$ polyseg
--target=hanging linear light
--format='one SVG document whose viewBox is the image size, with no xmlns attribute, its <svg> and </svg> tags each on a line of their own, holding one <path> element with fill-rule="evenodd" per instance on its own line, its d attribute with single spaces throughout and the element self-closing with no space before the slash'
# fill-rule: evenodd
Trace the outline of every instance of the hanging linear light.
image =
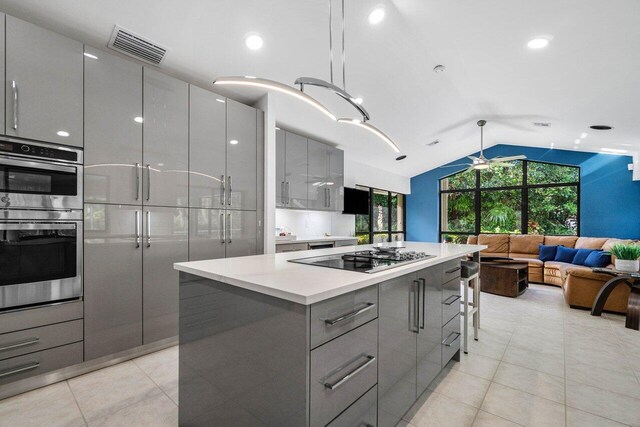
<svg viewBox="0 0 640 427">
<path fill-rule="evenodd" d="M 294 97 L 307 103 L 323 113 L 333 120 L 337 120 L 336 116 L 315 99 L 303 92 L 292 87 L 276 81 L 248 76 L 237 76 L 235 77 L 222 77 L 217 79 L 212 83 L 215 85 L 229 85 L 255 87 L 272 90 Z"/>
<path fill-rule="evenodd" d="M 367 122 L 362 121 L 357 119 L 346 119 L 342 118 L 337 120 L 340 123 L 346 123 L 361 127 L 371 132 L 376 135 L 390 146 L 396 153 L 400 153 L 400 150 L 394 142 L 384 133 L 372 125 Z"/>
</svg>

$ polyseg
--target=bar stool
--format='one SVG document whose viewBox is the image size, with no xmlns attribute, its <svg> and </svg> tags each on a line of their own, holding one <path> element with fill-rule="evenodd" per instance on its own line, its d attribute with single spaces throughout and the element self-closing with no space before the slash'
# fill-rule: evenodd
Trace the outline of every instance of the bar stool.
<svg viewBox="0 0 640 427">
<path fill-rule="evenodd" d="M 471 314 L 473 316 L 474 336 L 474 340 L 478 341 L 478 332 L 480 317 L 480 291 L 479 268 L 479 263 L 471 261 L 461 261 L 461 279 L 463 287 L 463 302 L 462 315 L 464 319 L 464 339 L 463 350 L 466 355 L 468 352 L 467 344 L 468 340 L 468 319 Z M 469 289 L 471 281 L 473 284 L 473 301 L 469 303 Z"/>
</svg>

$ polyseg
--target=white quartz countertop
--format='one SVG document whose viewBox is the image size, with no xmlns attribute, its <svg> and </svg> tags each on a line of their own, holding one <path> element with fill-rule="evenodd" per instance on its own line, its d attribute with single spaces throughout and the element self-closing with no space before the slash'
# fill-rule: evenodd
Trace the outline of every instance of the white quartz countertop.
<svg viewBox="0 0 640 427">
<path fill-rule="evenodd" d="M 307 237 L 297 238 L 293 240 L 278 240 L 276 237 L 276 245 L 303 243 L 323 242 L 346 241 L 357 240 L 357 237 L 351 236 L 353 237 L 343 236 L 331 236 L 327 237 L 317 236 L 315 237 Z"/>
<path fill-rule="evenodd" d="M 351 252 L 370 248 L 372 245 L 360 246 L 346 246 L 335 248 L 231 258 L 175 263 L 173 267 L 177 270 L 279 298 L 306 305 L 315 303 L 419 270 L 423 268 L 467 255 L 487 248 L 487 246 L 412 242 L 404 242 L 405 250 L 421 251 L 436 257 L 408 264 L 371 274 L 288 262 L 287 260 Z"/>
</svg>

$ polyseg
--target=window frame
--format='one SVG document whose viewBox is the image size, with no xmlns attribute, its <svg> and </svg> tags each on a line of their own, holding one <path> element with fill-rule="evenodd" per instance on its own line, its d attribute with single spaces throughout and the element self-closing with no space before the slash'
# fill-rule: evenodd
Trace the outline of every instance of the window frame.
<svg viewBox="0 0 640 427">
<path fill-rule="evenodd" d="M 441 243 L 444 235 L 468 236 L 481 234 L 481 203 L 483 191 L 516 190 L 521 191 L 521 221 L 520 228 L 521 234 L 529 234 L 528 230 L 529 212 L 529 190 L 544 188 L 576 187 L 577 201 L 577 208 L 576 219 L 577 223 L 576 232 L 576 236 L 580 236 L 581 218 L 581 166 L 558 163 L 524 159 L 522 162 L 522 184 L 494 187 L 481 187 L 481 170 L 475 170 L 475 187 L 462 189 L 442 189 L 442 181 L 464 171 L 455 172 L 439 179 L 439 190 L 438 194 L 439 211 L 438 234 Z M 453 193 L 466 193 L 474 193 L 475 227 L 473 233 L 468 232 L 442 231 L 443 218 L 442 199 L 442 194 Z M 528 163 L 539 163 L 556 166 L 572 167 L 578 170 L 578 180 L 574 182 L 558 183 L 532 184 L 528 183 Z M 495 234 L 510 234 L 508 233 L 492 233 Z"/>
<path fill-rule="evenodd" d="M 399 192 L 370 187 L 367 186 L 355 185 L 359 189 L 365 190 L 369 192 L 369 212 L 368 231 L 364 232 L 355 231 L 355 236 L 368 236 L 369 242 L 363 244 L 374 244 L 374 236 L 379 235 L 386 235 L 386 242 L 391 242 L 392 236 L 395 235 L 402 235 L 402 240 L 406 240 L 406 195 Z M 374 204 L 374 192 L 382 192 L 386 193 L 387 201 L 387 205 L 389 209 L 387 217 L 387 229 L 374 231 L 374 226 L 372 217 Z M 401 230 L 392 230 L 393 216 L 391 211 L 392 203 L 392 194 L 395 194 L 402 199 L 402 224 L 403 226 Z"/>
</svg>

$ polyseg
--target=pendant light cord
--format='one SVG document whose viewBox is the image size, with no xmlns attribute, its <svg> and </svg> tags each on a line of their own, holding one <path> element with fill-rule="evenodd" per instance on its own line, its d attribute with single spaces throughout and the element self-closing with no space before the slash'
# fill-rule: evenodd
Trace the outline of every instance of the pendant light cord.
<svg viewBox="0 0 640 427">
<path fill-rule="evenodd" d="M 342 0 L 342 70 L 343 86 L 343 90 L 347 91 L 346 90 L 346 73 L 345 71 L 346 67 L 345 44 L 345 4 L 344 0 Z"/>
<path fill-rule="evenodd" d="M 334 84 L 333 67 L 333 56 L 332 23 L 332 1 L 334 0 L 329 0 L 329 37 L 330 59 L 330 80 L 331 84 Z"/>
</svg>

